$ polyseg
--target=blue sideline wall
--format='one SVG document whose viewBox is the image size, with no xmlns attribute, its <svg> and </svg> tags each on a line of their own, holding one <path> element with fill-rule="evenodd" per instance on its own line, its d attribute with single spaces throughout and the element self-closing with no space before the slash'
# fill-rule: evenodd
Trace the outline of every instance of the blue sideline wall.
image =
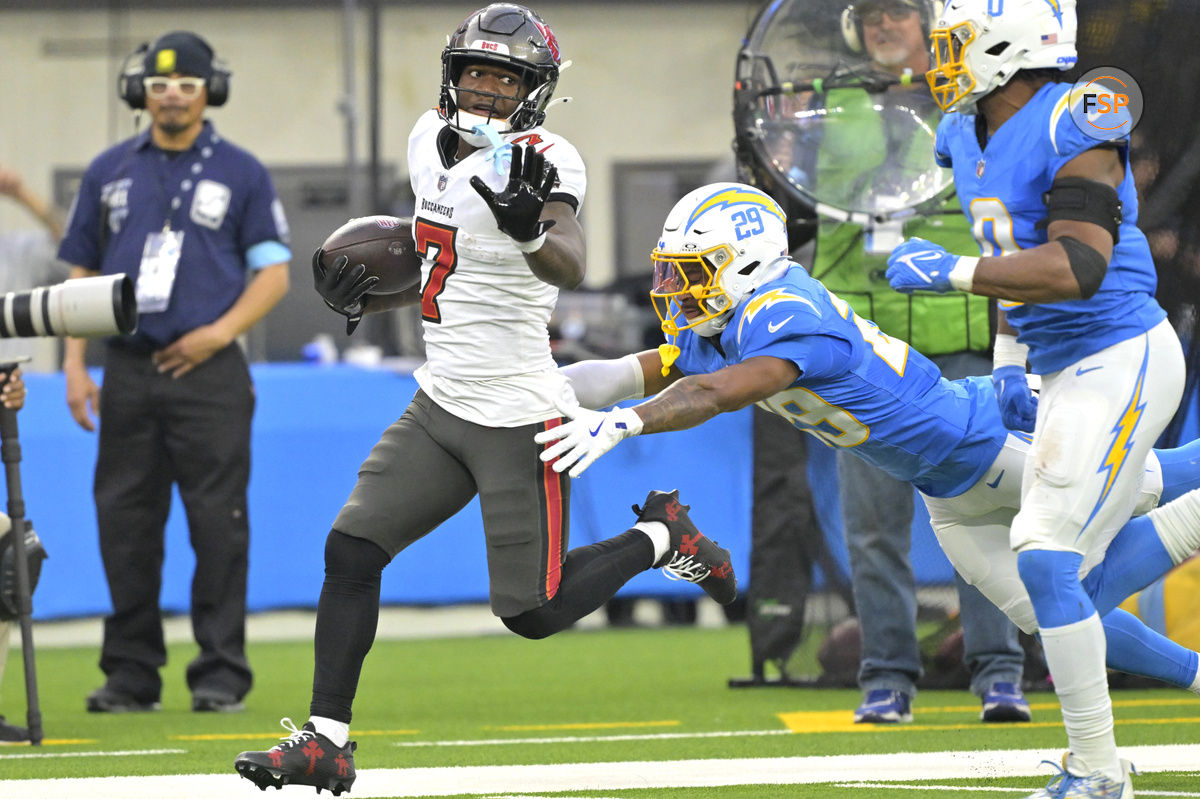
<svg viewBox="0 0 1200 799">
<path fill-rule="evenodd" d="M 333 518 L 353 486 L 357 469 L 384 428 L 398 417 L 417 388 L 411 375 L 339 365 L 261 364 L 252 367 L 258 400 L 253 436 L 253 465 L 250 502 L 251 544 L 249 603 L 251 610 L 315 606 L 322 581 L 324 540 Z M 634 520 L 630 505 L 642 502 L 649 490 L 678 488 L 704 530 L 735 553 L 734 566 L 744 576 L 748 568 L 750 501 L 750 417 L 749 410 L 715 419 L 693 431 L 628 440 L 593 466 L 573 487 L 571 545 L 603 539 L 627 529 Z M 98 548 L 92 489 L 97 438 L 76 426 L 65 406 L 65 383 L 61 374 L 28 375 L 28 406 L 18 414 L 22 486 L 27 512 L 49 553 L 35 597 L 35 619 L 80 616 L 109 612 L 109 601 Z M 474 501 L 448 523 L 400 555 L 383 575 L 384 602 L 426 604 L 487 601 L 487 577 L 478 506 Z M 193 564 L 182 507 L 176 498 L 168 525 L 162 604 L 169 611 L 186 612 Z M 695 586 L 669 581 L 657 572 L 647 572 L 626 586 L 626 595 L 703 596 Z"/>
<path fill-rule="evenodd" d="M 411 375 L 342 365 L 260 364 L 252 366 L 258 399 L 254 430 L 250 508 L 252 532 L 249 599 L 251 610 L 315 606 L 322 579 L 324 539 L 334 516 L 353 486 L 357 468 L 384 428 L 398 417 L 417 388 Z M 573 486 L 571 545 L 581 545 L 624 531 L 634 519 L 629 505 L 642 502 L 648 490 L 679 488 L 701 529 L 732 550 L 743 589 L 749 576 L 752 459 L 749 409 L 719 417 L 689 431 L 630 439 L 599 460 Z M 36 619 L 95 615 L 110 610 L 99 552 L 91 490 L 97 438 L 79 429 L 65 407 L 65 383 L 61 374 L 28 375 L 28 406 L 18 414 L 21 483 L 27 512 L 50 554 L 34 599 Z M 435 604 L 487 601 L 487 577 L 477 502 L 473 502 L 448 523 L 400 555 L 384 573 L 383 601 L 400 604 Z M 176 498 L 168 526 L 162 604 L 169 611 L 186 612 L 193 564 L 182 508 Z M 845 573 L 848 561 L 841 534 L 833 450 L 811 446 L 809 468 L 819 517 L 836 560 Z M 947 584 L 954 573 L 937 546 L 920 502 L 913 526 L 913 561 L 919 584 Z M 669 581 L 657 572 L 646 572 L 623 589 L 626 596 L 703 596 L 695 586 Z M 1194 401 L 1183 440 L 1195 438 L 1200 422 Z"/>
</svg>

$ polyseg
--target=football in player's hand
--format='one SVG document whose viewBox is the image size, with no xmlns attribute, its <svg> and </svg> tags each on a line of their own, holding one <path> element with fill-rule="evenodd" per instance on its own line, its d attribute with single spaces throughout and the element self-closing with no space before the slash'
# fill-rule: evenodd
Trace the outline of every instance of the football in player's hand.
<svg viewBox="0 0 1200 799">
<path fill-rule="evenodd" d="M 352 218 L 328 236 L 322 245 L 324 253 L 323 263 L 328 268 L 339 255 L 347 255 L 350 265 L 364 264 L 367 275 L 377 276 L 379 280 L 370 294 L 390 294 L 404 291 L 416 285 L 420 279 L 421 259 L 417 256 L 413 239 L 411 219 L 382 215 Z"/>
</svg>

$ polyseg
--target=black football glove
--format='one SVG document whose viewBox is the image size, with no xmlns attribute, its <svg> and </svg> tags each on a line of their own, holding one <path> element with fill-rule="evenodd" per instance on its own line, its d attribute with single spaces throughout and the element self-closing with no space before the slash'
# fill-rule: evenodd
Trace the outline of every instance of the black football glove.
<svg viewBox="0 0 1200 799">
<path fill-rule="evenodd" d="M 315 289 L 331 309 L 347 317 L 347 335 L 352 334 L 364 314 L 368 299 L 367 293 L 379 282 L 380 277 L 366 274 L 366 267 L 362 263 L 350 267 L 347 255 L 339 255 L 330 266 L 326 267 L 323 262 L 324 252 L 320 247 L 313 252 L 312 263 Z"/>
<path fill-rule="evenodd" d="M 557 168 L 531 145 L 513 147 L 508 183 L 504 190 L 498 194 L 492 191 L 479 176 L 472 176 L 469 182 L 490 208 L 500 230 L 515 241 L 523 243 L 535 240 L 555 224 L 553 220 L 539 220 L 540 215 L 557 179 Z"/>
</svg>

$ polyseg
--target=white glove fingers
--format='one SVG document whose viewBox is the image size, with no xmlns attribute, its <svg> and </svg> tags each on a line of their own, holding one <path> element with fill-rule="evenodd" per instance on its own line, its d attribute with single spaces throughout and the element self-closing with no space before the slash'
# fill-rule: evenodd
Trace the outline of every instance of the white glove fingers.
<svg viewBox="0 0 1200 799">
<path fill-rule="evenodd" d="M 549 442 L 556 441 L 567 436 L 570 432 L 569 425 L 559 425 L 535 434 L 534 439 L 535 443 L 544 444 Z"/>
<path fill-rule="evenodd" d="M 582 459 L 570 470 L 570 478 L 577 478 L 595 461 L 598 456 L 598 453 L 590 453 Z"/>
</svg>

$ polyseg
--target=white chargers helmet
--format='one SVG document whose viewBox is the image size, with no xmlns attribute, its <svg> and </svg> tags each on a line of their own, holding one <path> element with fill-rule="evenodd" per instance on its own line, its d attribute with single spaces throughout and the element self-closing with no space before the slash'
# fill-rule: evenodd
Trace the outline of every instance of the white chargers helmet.
<svg viewBox="0 0 1200 799">
<path fill-rule="evenodd" d="M 977 100 L 1009 81 L 1018 70 L 1050 68 L 1069 70 L 1077 61 L 1076 42 L 1077 22 L 1074 0 L 948 0 L 938 21 L 930 34 L 935 66 L 925 74 L 934 98 L 942 110 L 975 113 Z"/>
<path fill-rule="evenodd" d="M 778 203 L 765 193 L 748 185 L 737 183 L 711 183 L 684 196 L 668 214 L 658 245 L 651 253 L 654 272 L 650 294 L 664 332 L 671 337 L 688 328 L 703 336 L 712 336 L 724 330 L 739 302 L 756 287 L 786 270 L 788 247 L 785 215 Z"/>
</svg>

